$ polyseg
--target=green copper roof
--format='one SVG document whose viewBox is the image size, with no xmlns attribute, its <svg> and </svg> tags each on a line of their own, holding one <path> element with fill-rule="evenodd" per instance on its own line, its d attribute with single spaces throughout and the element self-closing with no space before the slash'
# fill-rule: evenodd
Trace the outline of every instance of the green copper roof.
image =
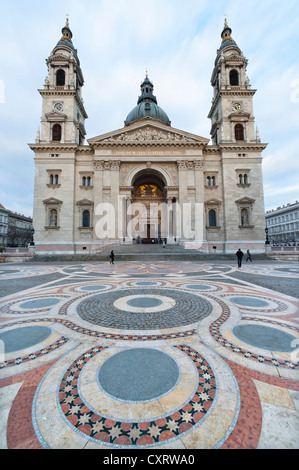
<svg viewBox="0 0 299 470">
<path fill-rule="evenodd" d="M 167 115 L 162 108 L 158 106 L 156 97 L 153 94 L 153 85 L 147 75 L 141 86 L 141 90 L 142 94 L 138 97 L 137 105 L 128 115 L 125 121 L 125 125 L 129 125 L 139 119 L 142 119 L 146 117 L 150 117 L 154 119 L 157 119 L 169 125 L 171 124 L 169 119 Z"/>
</svg>

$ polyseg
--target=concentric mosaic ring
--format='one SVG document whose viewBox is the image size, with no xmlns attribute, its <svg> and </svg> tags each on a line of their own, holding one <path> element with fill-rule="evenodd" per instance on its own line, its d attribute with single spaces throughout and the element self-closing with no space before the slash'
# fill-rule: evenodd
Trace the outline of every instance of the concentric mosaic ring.
<svg viewBox="0 0 299 470">
<path fill-rule="evenodd" d="M 223 335 L 221 329 L 222 325 L 229 319 L 230 315 L 229 307 L 221 300 L 214 299 L 220 304 L 222 308 L 222 312 L 220 316 L 214 321 L 209 325 L 209 331 L 212 338 L 222 346 L 228 350 L 245 358 L 267 365 L 289 369 L 299 369 L 299 363 L 291 360 L 279 359 L 272 357 L 255 353 L 245 349 L 235 344 Z"/>
<path fill-rule="evenodd" d="M 87 351 L 80 356 L 72 363 L 64 374 L 59 387 L 59 405 L 62 413 L 69 425 L 90 439 L 108 445 L 112 445 L 127 447 L 150 446 L 165 442 L 188 433 L 204 419 L 212 406 L 216 391 L 216 380 L 212 368 L 199 352 L 186 345 L 176 347 L 189 357 L 195 365 L 198 375 L 198 386 L 194 394 L 184 406 L 156 419 L 135 421 L 120 421 L 116 418 L 104 416 L 90 409 L 80 395 L 78 385 L 81 372 L 85 365 L 96 355 L 106 348 L 98 346 Z"/>
<path fill-rule="evenodd" d="M 0 330 L 7 327 L 29 324 L 39 323 L 40 321 L 60 324 L 72 331 L 81 335 L 85 335 L 96 340 L 101 339 L 117 341 L 136 341 L 140 342 L 144 341 L 148 342 L 153 341 L 160 341 L 182 339 L 198 335 L 195 329 L 194 329 L 156 334 L 146 334 L 142 335 L 138 334 L 111 333 L 103 331 L 99 331 L 81 326 L 72 321 L 66 320 L 66 319 L 46 317 L 42 319 L 38 318 L 18 321 L 0 326 Z"/>
<path fill-rule="evenodd" d="M 36 297 L 24 297 L 24 298 L 2 304 L 0 308 L 0 312 L 6 314 L 23 314 L 33 314 L 40 313 L 49 311 L 50 309 L 64 300 L 70 297 L 66 295 L 57 295 L 45 294 L 47 295 Z"/>
<path fill-rule="evenodd" d="M 282 311 L 287 310 L 288 306 L 283 302 L 277 299 L 271 298 L 264 296 L 263 297 L 250 295 L 245 295 L 247 296 L 241 295 L 235 295 L 231 296 L 229 300 L 243 310 L 249 310 L 257 309 L 273 313 L 278 311 Z"/>
<path fill-rule="evenodd" d="M 201 296 L 190 293 L 184 293 L 184 297 L 178 291 L 169 289 L 151 289 L 151 296 L 169 297 L 176 304 L 163 311 L 136 313 L 126 310 L 121 310 L 115 307 L 115 302 L 122 298 L 130 296 L 144 296 L 145 299 L 149 294 L 148 289 L 124 289 L 120 290 L 96 295 L 85 299 L 77 305 L 77 311 L 79 316 L 86 321 L 99 326 L 113 328 L 130 330 L 139 329 L 154 330 L 159 329 L 172 328 L 192 324 L 201 320 L 209 315 L 212 311 L 212 304 L 207 300 Z"/>
</svg>

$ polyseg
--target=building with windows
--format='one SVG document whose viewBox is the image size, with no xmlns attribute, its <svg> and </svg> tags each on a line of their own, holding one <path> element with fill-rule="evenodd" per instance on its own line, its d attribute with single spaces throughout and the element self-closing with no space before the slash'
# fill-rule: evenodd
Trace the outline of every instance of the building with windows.
<svg viewBox="0 0 299 470">
<path fill-rule="evenodd" d="M 48 73 L 43 87 L 39 90 L 42 100 L 42 116 L 35 143 L 29 144 L 35 155 L 34 221 L 36 253 L 72 253 L 97 252 L 104 244 L 133 243 L 137 240 L 144 244 L 165 241 L 169 244 L 180 244 L 206 252 L 213 251 L 232 253 L 241 246 L 257 253 L 265 252 L 265 221 L 262 170 L 262 151 L 267 147 L 261 140 L 255 124 L 253 100 L 256 90 L 252 88 L 246 72 L 248 62 L 231 35 L 232 29 L 225 23 L 211 78 L 213 94 L 211 107 L 208 116 L 211 121 L 211 138 L 203 137 L 172 127 L 168 115 L 158 104 L 153 85 L 147 74 L 141 85 L 141 91 L 136 104 L 126 117 L 122 128 L 86 140 L 85 122 L 87 115 L 82 97 L 84 80 L 77 51 L 72 42 L 72 33 L 67 20 L 60 39 L 47 59 Z"/>
<path fill-rule="evenodd" d="M 0 249 L 4 249 L 7 245 L 8 224 L 9 211 L 2 204 L 0 204 Z"/>
<path fill-rule="evenodd" d="M 14 212 L 7 209 L 0 203 L 0 248 L 13 247 L 25 247 L 30 243 L 32 235 L 32 218 Z"/>
<path fill-rule="evenodd" d="M 299 246 L 299 201 L 294 202 L 296 203 L 284 205 L 275 209 L 270 210 L 266 212 L 266 224 L 268 236 L 269 241 L 271 245 L 278 246 Z"/>
</svg>

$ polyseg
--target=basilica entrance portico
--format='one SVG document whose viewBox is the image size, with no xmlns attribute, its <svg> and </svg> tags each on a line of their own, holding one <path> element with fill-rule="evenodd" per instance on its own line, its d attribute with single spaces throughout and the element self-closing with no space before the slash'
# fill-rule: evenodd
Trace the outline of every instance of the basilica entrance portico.
<svg viewBox="0 0 299 470">
<path fill-rule="evenodd" d="M 165 204 L 165 198 L 164 183 L 156 172 L 149 171 L 148 174 L 141 173 L 141 175 L 137 175 L 133 188 L 133 198 L 134 210 L 138 212 L 136 223 L 136 241 L 139 242 L 148 244 L 153 243 L 159 243 L 166 238 L 168 234 L 167 225 L 167 216 Z"/>
</svg>

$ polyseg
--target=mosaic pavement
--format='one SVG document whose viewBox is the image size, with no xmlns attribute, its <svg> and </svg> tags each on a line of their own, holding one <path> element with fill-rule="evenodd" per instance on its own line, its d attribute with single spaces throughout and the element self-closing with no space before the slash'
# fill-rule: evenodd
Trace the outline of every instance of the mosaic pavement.
<svg viewBox="0 0 299 470">
<path fill-rule="evenodd" d="M 257 284 L 239 278 L 235 263 L 157 262 L 143 264 L 119 262 L 114 267 L 108 263 L 21 265 L 0 266 L 0 354 L 0 448 L 5 449 L 190 449 L 298 449 L 299 445 L 299 334 L 298 299 L 275 290 L 275 282 L 299 279 L 298 263 L 264 263 L 245 265 L 241 272 L 256 275 Z M 273 289 L 266 289 L 258 285 L 259 276 L 273 280 Z M 35 286 L 22 290 L 22 280 L 34 278 Z M 11 283 L 15 283 L 15 293 L 5 295 L 5 289 Z"/>
</svg>

